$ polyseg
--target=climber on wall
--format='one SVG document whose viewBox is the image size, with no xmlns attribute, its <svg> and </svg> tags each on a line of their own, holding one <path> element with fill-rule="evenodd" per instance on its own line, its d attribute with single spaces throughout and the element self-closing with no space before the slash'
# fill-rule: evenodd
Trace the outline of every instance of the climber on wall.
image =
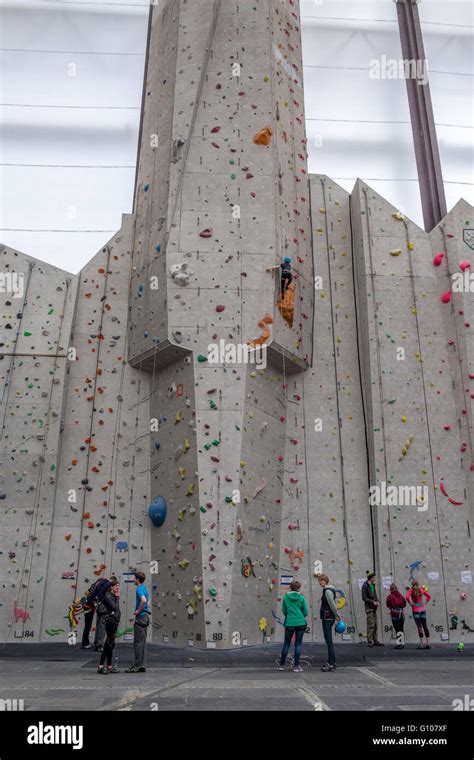
<svg viewBox="0 0 474 760">
<path fill-rule="evenodd" d="M 292 261 L 291 257 L 286 256 L 281 264 L 276 266 L 267 268 L 267 271 L 273 271 L 277 270 L 281 268 L 281 290 L 282 296 L 286 293 L 293 280 L 292 265 Z"/>
</svg>

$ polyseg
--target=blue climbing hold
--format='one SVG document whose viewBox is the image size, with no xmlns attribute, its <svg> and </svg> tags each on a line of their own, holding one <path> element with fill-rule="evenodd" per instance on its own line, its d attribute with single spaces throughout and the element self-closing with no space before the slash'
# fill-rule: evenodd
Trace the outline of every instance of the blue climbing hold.
<svg viewBox="0 0 474 760">
<path fill-rule="evenodd" d="M 146 192 L 148 191 L 150 186 L 148 182 L 147 184 L 144 185 L 144 191 Z"/>
<path fill-rule="evenodd" d="M 336 633 L 341 634 L 343 634 L 346 630 L 346 625 L 344 621 L 341 620 L 336 623 L 335 628 Z"/>
<path fill-rule="evenodd" d="M 162 526 L 166 520 L 167 512 L 167 506 L 166 502 L 164 498 L 158 495 L 152 502 L 149 507 L 148 513 L 153 526 L 158 528 Z"/>
<path fill-rule="evenodd" d="M 156 250 L 158 253 L 161 252 L 161 246 L 159 243 L 156 247 Z"/>
<path fill-rule="evenodd" d="M 144 284 L 140 284 L 137 289 L 137 294 L 140 298 L 144 291 Z"/>
<path fill-rule="evenodd" d="M 159 441 L 155 441 L 154 444 L 155 449 L 158 450 L 160 449 L 161 443 Z"/>
</svg>

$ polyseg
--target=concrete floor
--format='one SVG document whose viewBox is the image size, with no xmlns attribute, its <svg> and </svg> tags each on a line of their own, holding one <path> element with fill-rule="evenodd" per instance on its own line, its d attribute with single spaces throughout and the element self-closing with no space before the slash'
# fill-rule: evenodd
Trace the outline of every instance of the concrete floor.
<svg viewBox="0 0 474 760">
<path fill-rule="evenodd" d="M 182 662 L 168 662 L 151 651 L 146 674 L 99 676 L 95 670 L 98 656 L 79 650 L 64 649 L 54 657 L 38 650 L 22 648 L 25 656 L 17 649 L 13 657 L 0 649 L 0 699 L 24 699 L 24 710 L 88 710 L 141 711 L 255 710 L 274 711 L 290 710 L 373 711 L 381 710 L 400 711 L 453 711 L 453 699 L 474 698 L 474 659 L 470 651 L 459 655 L 451 650 L 426 652 L 381 650 L 366 660 L 366 649 L 344 654 L 336 673 L 324 674 L 319 669 L 324 660 L 323 647 L 312 648 L 307 660 L 313 664 L 301 674 L 277 671 L 274 663 L 278 648 L 252 653 L 254 662 L 235 662 L 230 665 L 216 659 L 215 668 L 209 662 L 200 664 L 198 653 L 183 651 Z M 119 647 L 119 667 L 123 670 L 129 663 L 129 647 Z"/>
</svg>

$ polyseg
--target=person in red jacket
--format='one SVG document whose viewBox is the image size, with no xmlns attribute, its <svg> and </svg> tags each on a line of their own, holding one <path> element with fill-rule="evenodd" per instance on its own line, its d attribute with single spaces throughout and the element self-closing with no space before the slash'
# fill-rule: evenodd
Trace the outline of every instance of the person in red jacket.
<svg viewBox="0 0 474 760">
<path fill-rule="evenodd" d="M 431 596 L 424 587 L 420 588 L 419 583 L 416 579 L 413 579 L 411 587 L 406 596 L 407 602 L 411 605 L 414 619 L 417 626 L 420 642 L 418 649 L 430 649 L 429 640 L 430 635 L 427 625 L 425 604 L 430 601 Z M 425 643 L 422 641 L 425 637 Z"/>
<path fill-rule="evenodd" d="M 395 631 L 397 643 L 394 648 L 399 649 L 404 649 L 404 624 L 405 620 L 404 609 L 406 606 L 406 601 L 403 595 L 398 590 L 397 586 L 392 583 L 390 587 L 390 593 L 387 597 L 386 604 L 390 611 L 391 619 L 394 631 Z"/>
</svg>

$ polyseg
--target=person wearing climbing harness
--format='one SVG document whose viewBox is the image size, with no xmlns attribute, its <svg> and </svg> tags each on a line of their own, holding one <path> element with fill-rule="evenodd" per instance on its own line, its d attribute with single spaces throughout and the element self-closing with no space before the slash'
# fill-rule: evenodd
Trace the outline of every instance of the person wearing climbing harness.
<svg viewBox="0 0 474 760">
<path fill-rule="evenodd" d="M 115 644 L 115 640 L 121 614 L 120 611 L 120 586 L 118 580 L 114 579 L 110 581 L 110 585 L 98 606 L 98 610 L 104 619 L 106 637 L 97 672 L 100 674 L 108 674 L 117 673 L 120 671 L 112 665 L 112 657 Z"/>
<path fill-rule="evenodd" d="M 293 672 L 304 672 L 299 664 L 301 655 L 302 643 L 303 638 L 306 628 L 306 618 L 308 614 L 308 607 L 304 596 L 299 591 L 301 584 L 297 581 L 292 581 L 290 585 L 290 590 L 283 599 L 282 610 L 285 621 L 285 637 L 280 659 L 278 670 L 283 672 L 285 663 L 293 636 L 295 634 L 295 648 Z"/>
<path fill-rule="evenodd" d="M 390 593 L 387 597 L 386 604 L 390 611 L 391 619 L 394 631 L 395 631 L 397 643 L 394 648 L 399 649 L 404 649 L 404 626 L 405 618 L 404 609 L 406 606 L 406 601 L 403 595 L 400 593 L 396 584 L 392 583 L 390 587 Z"/>
<path fill-rule="evenodd" d="M 267 271 L 274 271 L 281 268 L 281 292 L 283 296 L 288 289 L 293 280 L 292 267 L 292 261 L 291 257 L 285 257 L 280 265 L 275 265 L 277 266 L 267 268 Z"/>
<path fill-rule="evenodd" d="M 328 659 L 326 664 L 321 667 L 322 672 L 332 672 L 336 670 L 336 662 L 334 645 L 332 637 L 332 631 L 334 623 L 340 620 L 336 606 L 335 599 L 335 587 L 330 585 L 328 576 L 322 574 L 318 576 L 319 585 L 322 589 L 322 593 L 320 611 L 320 618 L 322 622 L 323 632 L 328 651 Z"/>
<path fill-rule="evenodd" d="M 144 584 L 145 576 L 144 572 L 135 572 L 136 598 L 134 632 L 134 653 L 135 663 L 124 672 L 131 673 L 146 672 L 145 660 L 147 633 L 149 622 L 149 593 L 147 588 Z"/>
<path fill-rule="evenodd" d="M 111 579 L 104 578 L 100 579 L 97 583 L 92 585 L 90 589 L 94 589 L 93 594 L 91 594 L 90 599 L 95 602 L 97 610 L 96 621 L 96 626 L 94 644 L 94 650 L 99 652 L 103 650 L 104 642 L 106 634 L 105 627 L 105 617 L 101 611 L 100 604 L 106 593 L 109 589 L 112 582 L 117 582 L 116 576 L 111 576 Z"/>
<path fill-rule="evenodd" d="M 369 647 L 378 646 L 384 646 L 377 638 L 377 613 L 380 603 L 377 596 L 376 585 L 376 572 L 367 572 L 367 579 L 362 586 L 361 592 L 362 596 L 362 600 L 364 603 L 367 621 L 367 639 Z"/>
<path fill-rule="evenodd" d="M 425 604 L 431 600 L 431 596 L 425 588 L 419 586 L 419 582 L 413 578 L 411 587 L 406 595 L 406 599 L 412 608 L 413 616 L 418 632 L 420 643 L 417 648 L 420 649 L 430 649 L 429 639 L 430 637 L 429 630 L 427 626 L 426 613 Z M 425 637 L 425 643 L 422 642 Z"/>
<path fill-rule="evenodd" d="M 92 648 L 90 641 L 90 633 L 92 626 L 94 615 L 96 611 L 99 595 L 102 597 L 109 585 L 109 579 L 102 578 L 95 581 L 86 592 L 84 596 L 83 606 L 84 612 L 84 626 L 81 645 L 81 649 L 88 649 Z M 101 644 L 99 649 L 97 626 L 96 624 L 96 632 L 94 646 L 97 651 L 101 651 Z"/>
</svg>

